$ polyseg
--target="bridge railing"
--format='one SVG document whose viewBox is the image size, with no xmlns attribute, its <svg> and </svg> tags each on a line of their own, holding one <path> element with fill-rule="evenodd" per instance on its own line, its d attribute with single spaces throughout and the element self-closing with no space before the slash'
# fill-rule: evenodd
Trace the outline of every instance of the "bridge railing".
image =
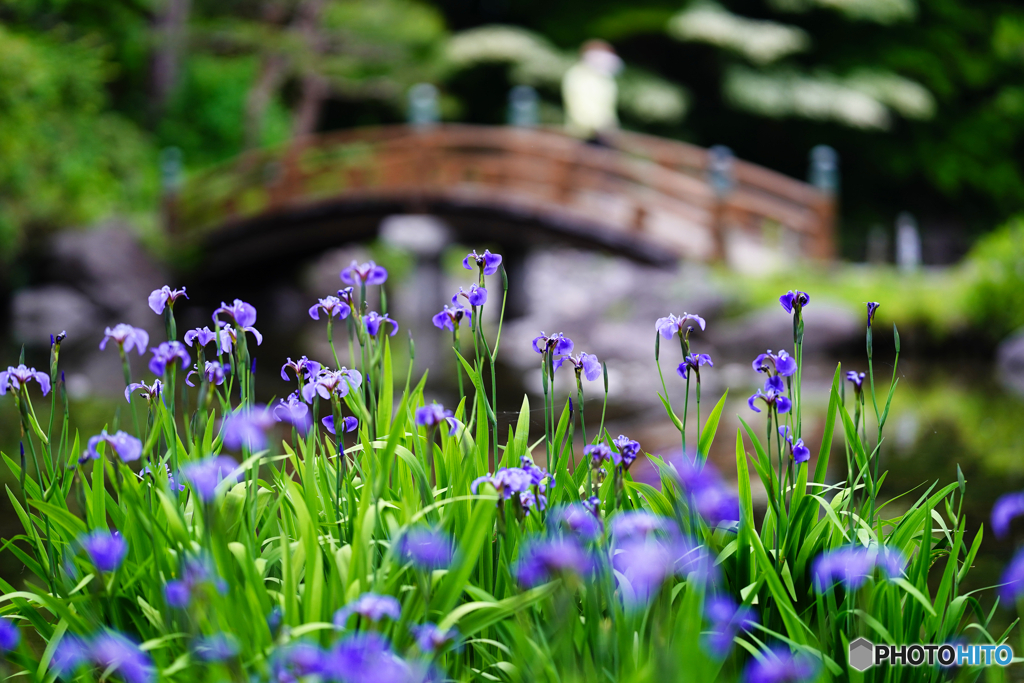
<svg viewBox="0 0 1024 683">
<path fill-rule="evenodd" d="M 741 160 L 734 164 L 734 187 L 724 195 L 716 194 L 708 180 L 708 151 L 691 145 L 622 131 L 609 138 L 607 146 L 589 145 L 553 130 L 455 125 L 443 125 L 420 130 L 401 126 L 351 130 L 310 137 L 278 149 L 254 151 L 189 179 L 169 208 L 173 229 L 184 237 L 196 237 L 299 210 L 348 202 L 383 203 L 412 212 L 431 212 L 459 206 L 484 206 L 606 244 L 641 243 L 675 257 L 710 260 L 726 256 L 731 239 L 743 234 L 756 241 L 763 234 L 782 231 L 802 254 L 823 259 L 833 256 L 833 197 L 806 184 Z"/>
</svg>

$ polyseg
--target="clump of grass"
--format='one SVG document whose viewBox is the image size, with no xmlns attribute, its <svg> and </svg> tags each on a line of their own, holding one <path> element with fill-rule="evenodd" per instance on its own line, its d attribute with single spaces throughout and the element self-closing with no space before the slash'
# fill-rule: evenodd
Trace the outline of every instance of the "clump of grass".
<svg viewBox="0 0 1024 683">
<path fill-rule="evenodd" d="M 22 424 L 22 452 L 2 456 L 21 486 L 7 493 L 25 530 L 4 545 L 27 569 L 23 587 L 0 582 L 0 649 L 7 672 L 39 680 L 256 680 L 735 681 L 861 680 L 846 661 L 848 642 L 862 635 L 877 643 L 1002 642 L 976 597 L 959 591 L 982 540 L 965 538 L 964 481 L 933 485 L 891 517 L 877 495 L 885 476 L 878 463 L 897 374 L 876 393 L 869 308 L 867 375 L 852 374 L 849 393 L 837 366 L 821 443 L 803 440 L 801 385 L 804 317 L 814 309 L 804 292 L 788 292 L 781 304 L 793 317 L 794 351 L 763 354 L 754 363 L 766 383 L 750 400 L 751 418 L 736 435 L 736 491 L 706 461 L 726 400 L 701 414 L 701 374 L 715 370 L 690 336 L 701 316 L 670 315 L 656 322 L 654 361 L 678 363 L 675 376 L 661 377 L 662 402 L 680 434 L 682 456 L 666 459 L 644 451 L 638 442 L 584 419 L 584 402 L 608 397 L 608 369 L 561 334 L 540 334 L 533 342 L 542 369 L 544 430 L 532 433 L 528 398 L 507 434 L 497 431 L 495 373 L 506 284 L 499 255 L 471 253 L 463 262 L 478 278 L 432 319 L 452 339 L 461 396 L 453 410 L 424 400 L 425 373 L 414 382 L 415 354 L 404 377 L 395 377 L 391 344 L 399 323 L 367 307 L 367 290 L 387 282 L 386 269 L 356 262 L 341 273 L 347 287 L 314 303 L 309 315 L 324 322 L 334 363 L 287 359 L 281 375 L 296 391 L 272 406 L 257 405 L 250 342 L 260 343 L 255 308 L 238 299 L 215 310 L 213 326 L 177 334 L 173 308 L 186 305 L 183 291 L 156 290 L 149 302 L 164 317 L 167 339 L 151 348 L 147 334 L 124 325 L 107 332 L 123 361 L 129 417 L 85 438 L 70 432 L 67 397 L 59 367 L 61 337 L 53 341 L 49 372 L 13 365 L 0 379 Z M 834 485 L 826 480 L 836 425 L 844 445 L 847 479 Z M 153 378 L 134 383 L 125 353 L 150 349 Z M 634 480 L 630 467 L 644 456 L 659 472 L 656 485 Z M 754 515 L 751 470 L 768 492 L 768 511 Z M 575 392 L 556 396 L 554 372 L 575 372 Z M 682 413 L 668 400 L 667 381 L 686 382 Z M 40 393 L 51 401 L 51 420 L 41 424 L 33 405 Z M 938 680 L 945 674 L 938 668 L 910 671 L 906 678 Z M 880 680 L 894 674 L 877 669 L 863 677 Z"/>
</svg>

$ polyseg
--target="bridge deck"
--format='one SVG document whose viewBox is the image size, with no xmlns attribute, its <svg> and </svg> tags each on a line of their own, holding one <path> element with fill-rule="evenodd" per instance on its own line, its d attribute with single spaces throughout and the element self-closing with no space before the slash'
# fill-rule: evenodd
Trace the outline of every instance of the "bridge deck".
<svg viewBox="0 0 1024 683">
<path fill-rule="evenodd" d="M 592 146 L 553 130 L 456 125 L 441 125 L 423 130 L 400 126 L 353 130 L 304 138 L 280 149 L 253 151 L 230 163 L 191 177 L 169 207 L 173 230 L 188 241 L 207 243 L 240 243 L 248 234 L 267 236 L 279 231 L 330 229 L 337 239 L 344 238 L 344 223 L 357 217 L 400 212 L 435 213 L 478 220 L 487 215 L 568 235 L 652 261 L 721 259 L 737 238 L 754 245 L 784 234 L 790 247 L 811 258 L 830 258 L 833 254 L 833 198 L 811 186 L 750 163 L 735 161 L 733 189 L 723 197 L 716 195 L 707 179 L 708 150 L 683 143 L 621 131 L 612 136 L 607 147 Z"/>
</svg>

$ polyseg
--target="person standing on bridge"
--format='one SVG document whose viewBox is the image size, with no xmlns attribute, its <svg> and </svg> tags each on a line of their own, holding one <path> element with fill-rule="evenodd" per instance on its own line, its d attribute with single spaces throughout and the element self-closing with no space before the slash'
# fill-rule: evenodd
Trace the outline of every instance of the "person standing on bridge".
<svg viewBox="0 0 1024 683">
<path fill-rule="evenodd" d="M 602 144 L 601 134 L 619 127 L 616 110 L 618 93 L 614 76 L 622 69 L 623 63 L 610 44 L 601 40 L 588 40 L 581 48 L 581 59 L 565 73 L 562 82 L 563 102 L 566 114 L 566 127 L 571 134 L 595 144 Z"/>
</svg>

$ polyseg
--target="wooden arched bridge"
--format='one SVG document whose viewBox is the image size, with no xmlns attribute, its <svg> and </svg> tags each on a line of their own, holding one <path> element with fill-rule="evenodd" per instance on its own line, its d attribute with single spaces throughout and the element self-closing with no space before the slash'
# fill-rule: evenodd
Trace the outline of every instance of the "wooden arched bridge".
<svg viewBox="0 0 1024 683">
<path fill-rule="evenodd" d="M 666 264 L 682 258 L 707 261 L 728 257 L 737 244 L 747 249 L 785 242 L 787 249 L 815 259 L 833 257 L 834 196 L 810 185 L 747 162 L 733 161 L 726 186 L 712 182 L 709 150 L 678 142 L 625 132 L 616 133 L 602 146 L 587 144 L 554 130 L 439 124 L 430 128 L 386 127 L 332 133 L 301 139 L 279 149 L 255 151 L 189 179 L 168 203 L 171 228 L 185 244 L 201 247 L 207 263 L 230 265 L 253 264 L 373 236 L 384 216 L 405 213 L 434 214 L 449 223 L 462 238 L 517 245 L 551 234 L 653 263 Z"/>
</svg>

